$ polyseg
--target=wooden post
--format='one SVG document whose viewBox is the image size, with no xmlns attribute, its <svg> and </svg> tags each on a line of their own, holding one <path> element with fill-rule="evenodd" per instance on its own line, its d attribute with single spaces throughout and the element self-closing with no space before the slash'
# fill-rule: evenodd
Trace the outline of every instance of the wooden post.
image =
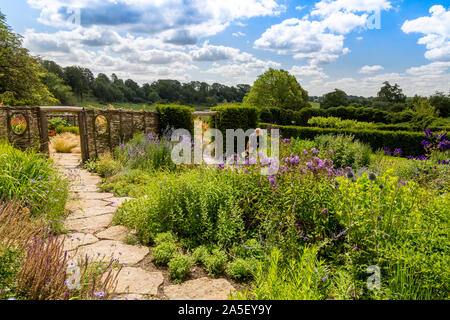
<svg viewBox="0 0 450 320">
<path fill-rule="evenodd" d="M 78 113 L 78 119 L 80 135 L 81 151 L 82 158 L 82 162 L 84 162 L 88 160 L 90 156 L 89 153 L 89 143 L 87 134 L 86 119 L 86 112 L 84 108 L 83 108 L 81 112 Z"/>
<path fill-rule="evenodd" d="M 39 112 L 40 124 L 39 123 L 40 131 L 40 151 L 45 154 L 49 155 L 49 144 L 48 127 L 48 123 L 47 114 L 44 112 L 39 108 Z"/>
</svg>

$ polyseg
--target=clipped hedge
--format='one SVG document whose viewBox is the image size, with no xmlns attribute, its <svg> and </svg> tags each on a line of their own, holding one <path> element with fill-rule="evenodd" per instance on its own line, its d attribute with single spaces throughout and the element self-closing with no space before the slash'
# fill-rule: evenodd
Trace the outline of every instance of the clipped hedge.
<svg viewBox="0 0 450 320">
<path fill-rule="evenodd" d="M 225 129 L 242 129 L 245 131 L 249 129 L 256 128 L 258 121 L 259 111 L 256 107 L 236 105 L 225 105 L 211 108 L 211 110 L 217 112 L 216 119 L 216 127 L 220 130 L 225 134 Z"/>
<path fill-rule="evenodd" d="M 338 117 L 344 120 L 356 120 L 362 122 L 370 122 L 387 124 L 408 122 L 412 120 L 413 113 L 410 111 L 394 112 L 389 112 L 374 108 L 368 107 L 347 107 L 341 106 L 326 109 L 310 108 L 304 108 L 298 111 L 287 110 L 279 108 L 265 108 L 260 110 L 260 121 L 266 123 L 271 123 L 279 125 L 291 125 L 306 126 L 310 118 L 315 117 Z"/>
<path fill-rule="evenodd" d="M 279 128 L 283 137 L 292 137 L 304 139 L 313 139 L 317 136 L 321 135 L 330 134 L 339 135 L 337 134 L 352 135 L 361 142 L 369 144 L 373 150 L 383 149 L 387 147 L 391 149 L 402 148 L 404 156 L 405 155 L 417 156 L 423 154 L 424 150 L 421 141 L 425 138 L 425 134 L 417 132 L 395 131 L 365 130 L 343 129 L 336 129 L 292 126 L 283 126 L 273 125 L 266 123 L 260 123 L 259 126 L 263 128 L 270 126 L 273 128 Z"/>
<path fill-rule="evenodd" d="M 194 125 L 193 124 L 194 117 L 193 116 L 194 108 L 186 106 L 180 105 L 157 105 L 156 109 L 160 114 L 161 127 L 164 131 L 167 128 L 182 129 L 186 129 L 192 133 Z"/>
<path fill-rule="evenodd" d="M 387 131 L 416 131 L 414 127 L 411 124 L 407 123 L 401 123 L 399 124 L 377 124 L 376 129 L 376 130 Z M 429 129 L 433 132 L 450 131 L 450 127 L 448 126 L 427 126 L 427 129 Z"/>
<path fill-rule="evenodd" d="M 66 133 L 64 132 L 69 132 L 74 134 L 79 135 L 79 127 L 71 127 L 57 126 L 55 130 L 57 134 Z"/>
</svg>

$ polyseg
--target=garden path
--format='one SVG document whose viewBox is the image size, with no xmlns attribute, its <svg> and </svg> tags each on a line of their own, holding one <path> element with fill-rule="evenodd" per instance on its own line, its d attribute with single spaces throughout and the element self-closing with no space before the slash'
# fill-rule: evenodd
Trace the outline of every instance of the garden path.
<svg viewBox="0 0 450 320">
<path fill-rule="evenodd" d="M 125 244 L 125 240 L 133 232 L 122 226 L 113 226 L 112 222 L 115 211 L 122 203 L 132 198 L 116 198 L 113 194 L 101 192 L 97 186 L 101 181 L 100 177 L 85 170 L 80 167 L 80 154 L 56 154 L 52 155 L 55 163 L 70 180 L 70 194 L 68 203 L 66 207 L 70 213 L 65 221 L 65 225 L 69 233 L 65 235 L 65 248 L 74 257 L 87 256 L 91 259 L 112 258 L 117 259 L 123 266 L 118 278 L 118 283 L 113 296 L 116 299 L 140 299 L 201 300 L 205 299 L 220 300 L 228 299 L 230 292 L 236 290 L 227 279 L 211 279 L 196 271 L 201 277 L 176 285 L 171 284 L 166 271 L 157 268 L 151 261 L 150 249 L 144 246 Z"/>
</svg>

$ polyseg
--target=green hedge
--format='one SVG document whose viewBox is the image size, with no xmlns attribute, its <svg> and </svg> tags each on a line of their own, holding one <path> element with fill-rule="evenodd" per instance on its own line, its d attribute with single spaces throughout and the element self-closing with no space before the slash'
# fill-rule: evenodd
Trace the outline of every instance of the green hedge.
<svg viewBox="0 0 450 320">
<path fill-rule="evenodd" d="M 279 128 L 283 136 L 291 138 L 292 137 L 304 139 L 312 139 L 319 135 L 332 134 L 338 134 L 353 135 L 354 137 L 362 142 L 369 144 L 373 150 L 383 149 L 387 147 L 393 150 L 397 148 L 401 148 L 404 155 L 418 156 L 424 153 L 424 150 L 420 142 L 426 137 L 424 133 L 400 131 L 361 130 L 345 129 L 336 129 L 307 127 L 271 125 L 267 123 L 260 123 L 259 126 L 265 128 L 272 126 L 272 128 Z"/>
<path fill-rule="evenodd" d="M 57 126 L 55 130 L 57 134 L 60 134 L 65 132 L 69 132 L 74 134 L 79 135 L 79 127 L 73 127 Z"/>
<path fill-rule="evenodd" d="M 287 110 L 278 108 L 265 108 L 260 111 L 260 118 L 261 122 L 278 124 L 279 125 L 291 125 L 306 126 L 310 118 L 319 116 L 326 117 L 338 117 L 344 120 L 354 120 L 366 122 L 382 123 L 387 124 L 408 122 L 412 120 L 413 113 L 410 111 L 404 111 L 395 113 L 389 112 L 374 108 L 366 107 L 346 107 L 343 106 L 339 107 L 325 109 L 311 108 L 304 108 L 298 111 Z"/>
<path fill-rule="evenodd" d="M 249 129 L 256 128 L 258 122 L 259 110 L 255 107 L 236 105 L 225 105 L 211 108 L 211 110 L 217 112 L 216 119 L 216 127 L 220 130 L 225 134 L 225 129 L 242 129 L 245 131 Z"/>
<path fill-rule="evenodd" d="M 417 131 L 411 124 L 407 123 L 402 123 L 398 124 L 380 124 L 376 126 L 376 130 L 389 131 Z M 446 126 L 427 126 L 427 129 L 429 129 L 433 132 L 450 131 L 450 127 Z"/>
<path fill-rule="evenodd" d="M 192 134 L 193 130 L 193 115 L 194 109 L 190 107 L 181 105 L 157 105 L 156 109 L 160 114 L 161 127 L 163 131 L 167 128 L 182 129 L 188 129 Z"/>
</svg>

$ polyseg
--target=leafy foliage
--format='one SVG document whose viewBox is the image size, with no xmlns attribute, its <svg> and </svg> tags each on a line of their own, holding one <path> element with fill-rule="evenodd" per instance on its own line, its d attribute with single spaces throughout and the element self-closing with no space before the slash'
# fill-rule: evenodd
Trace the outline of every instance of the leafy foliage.
<svg viewBox="0 0 450 320">
<path fill-rule="evenodd" d="M 55 105 L 58 101 L 43 83 L 41 78 L 46 74 L 42 72 L 37 60 L 29 54 L 28 50 L 22 47 L 22 38 L 18 35 L 12 32 L 10 28 L 6 23 L 5 16 L 0 12 L 0 101 L 5 105 Z"/>
<path fill-rule="evenodd" d="M 276 107 L 285 109 L 298 110 L 305 107 L 309 107 L 308 96 L 307 92 L 300 86 L 295 77 L 291 75 L 285 70 L 276 70 L 271 68 L 266 72 L 258 77 L 250 91 L 243 100 L 244 105 L 256 106 L 260 108 L 267 107 Z"/>
</svg>

